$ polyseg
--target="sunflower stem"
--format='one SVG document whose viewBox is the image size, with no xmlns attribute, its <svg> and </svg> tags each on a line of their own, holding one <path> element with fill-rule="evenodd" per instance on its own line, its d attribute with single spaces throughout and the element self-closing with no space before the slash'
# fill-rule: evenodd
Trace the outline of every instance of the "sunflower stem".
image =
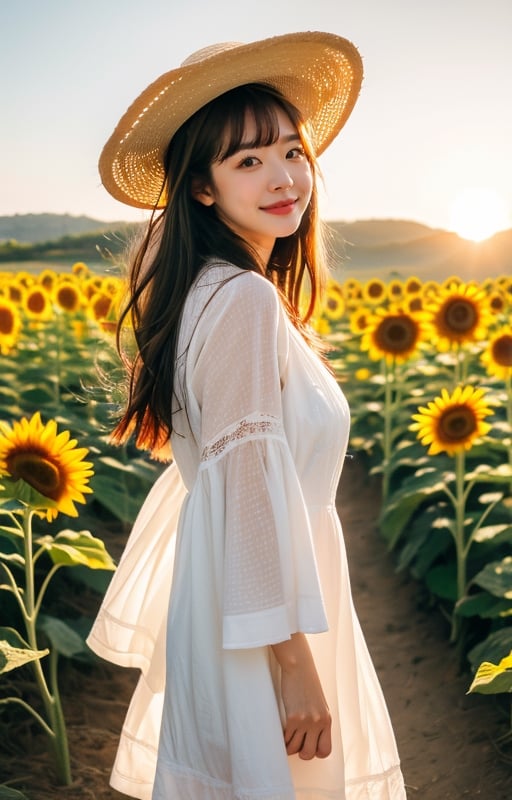
<svg viewBox="0 0 512 800">
<path fill-rule="evenodd" d="M 454 379 L 454 389 L 460 384 L 461 380 L 461 348 L 459 343 L 457 343 L 455 349 L 455 356 Z"/>
<path fill-rule="evenodd" d="M 52 648 L 49 655 L 50 667 L 50 683 L 53 699 L 53 729 L 55 737 L 54 742 L 54 750 L 56 762 L 57 775 L 60 782 L 64 785 L 70 785 L 72 781 L 71 774 L 69 747 L 66 725 L 58 685 L 58 654 L 56 649 Z"/>
<path fill-rule="evenodd" d="M 464 482 L 465 476 L 465 450 L 459 450 L 455 455 L 455 479 L 456 483 L 454 496 L 455 504 L 455 528 L 454 535 L 456 554 L 456 562 L 457 602 L 465 595 L 467 580 L 467 553 L 465 539 L 465 531 L 464 527 L 466 499 Z M 455 609 L 452 616 L 451 642 L 456 642 L 459 636 L 460 630 L 460 618 L 456 616 Z"/>
<path fill-rule="evenodd" d="M 49 689 L 40 659 L 33 660 L 32 666 L 42 702 L 46 711 L 48 733 L 54 755 L 56 772 L 58 781 L 64 785 L 70 785 L 71 781 L 70 763 L 66 729 L 57 687 L 56 662 L 56 654 L 50 649 L 50 675 L 53 694 Z M 40 604 L 36 603 L 34 564 L 33 557 L 33 544 L 32 521 L 34 513 L 31 509 L 27 508 L 22 512 L 23 518 L 25 569 L 25 597 L 23 614 L 28 643 L 33 650 L 39 650 L 36 629 L 38 612 Z"/>
<path fill-rule="evenodd" d="M 507 421 L 509 430 L 509 434 L 512 438 L 512 374 L 507 374 L 505 381 L 505 385 L 507 397 L 506 414 L 507 412 Z M 512 446 L 509 446 L 508 450 L 508 454 L 509 464 L 512 468 Z M 512 479 L 509 486 L 509 493 L 512 494 Z"/>
<path fill-rule="evenodd" d="M 383 443 L 383 475 L 382 490 L 383 502 L 385 503 L 389 494 L 390 476 L 391 440 L 392 430 L 392 381 L 394 377 L 394 372 L 390 367 L 386 359 L 384 359 L 385 396 L 384 397 L 384 420 Z"/>
</svg>

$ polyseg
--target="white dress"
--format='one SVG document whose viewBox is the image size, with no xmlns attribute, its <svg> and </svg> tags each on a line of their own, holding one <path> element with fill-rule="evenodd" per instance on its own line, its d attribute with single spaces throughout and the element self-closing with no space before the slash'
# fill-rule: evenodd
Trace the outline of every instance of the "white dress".
<svg viewBox="0 0 512 800">
<path fill-rule="evenodd" d="M 405 800 L 405 791 L 388 711 L 353 608 L 343 539 L 334 499 L 349 435 L 349 408 L 336 382 L 287 319 L 273 285 L 261 276 L 225 264 L 211 263 L 201 272 L 187 299 L 181 323 L 172 445 L 174 461 L 163 473 L 145 500 L 88 641 L 94 652 L 118 664 L 140 667 L 141 675 L 126 718 L 111 781 L 116 790 L 144 800 Z M 278 666 L 269 645 L 286 640 L 296 630 L 307 634 L 332 717 L 333 748 L 329 758 L 307 761 L 286 754 L 283 736 Z"/>
</svg>

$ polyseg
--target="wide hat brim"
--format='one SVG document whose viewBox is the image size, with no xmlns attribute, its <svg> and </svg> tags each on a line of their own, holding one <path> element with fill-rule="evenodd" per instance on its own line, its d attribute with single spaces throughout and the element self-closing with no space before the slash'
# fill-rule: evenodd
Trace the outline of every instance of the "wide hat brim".
<svg viewBox="0 0 512 800">
<path fill-rule="evenodd" d="M 114 198 L 126 204 L 141 208 L 152 208 L 165 205 L 165 196 L 161 194 L 165 176 L 163 161 L 170 140 L 182 124 L 204 105 L 225 92 L 247 83 L 262 83 L 275 87 L 302 112 L 304 120 L 309 123 L 316 153 L 321 154 L 337 135 L 349 117 L 359 94 L 363 75 L 362 61 L 359 52 L 351 42 L 334 34 L 318 32 L 288 34 L 249 44 L 222 44 L 199 52 L 178 68 L 165 73 L 144 90 L 124 114 L 104 147 L 99 160 L 99 170 L 103 185 Z"/>
</svg>

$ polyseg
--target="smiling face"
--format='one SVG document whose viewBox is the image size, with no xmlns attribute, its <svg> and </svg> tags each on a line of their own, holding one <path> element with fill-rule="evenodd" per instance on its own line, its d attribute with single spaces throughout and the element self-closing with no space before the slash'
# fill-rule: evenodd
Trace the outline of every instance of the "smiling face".
<svg viewBox="0 0 512 800">
<path fill-rule="evenodd" d="M 311 198 L 313 186 L 312 170 L 297 129 L 284 111 L 277 106 L 274 110 L 277 130 L 271 141 L 260 143 L 261 134 L 253 114 L 248 111 L 245 115 L 244 131 L 240 142 L 234 150 L 227 142 L 226 151 L 211 165 L 209 182 L 195 188 L 194 198 L 204 205 L 214 207 L 217 216 L 256 251 L 264 263 L 268 263 L 276 238 L 289 236 L 297 230 Z"/>
</svg>

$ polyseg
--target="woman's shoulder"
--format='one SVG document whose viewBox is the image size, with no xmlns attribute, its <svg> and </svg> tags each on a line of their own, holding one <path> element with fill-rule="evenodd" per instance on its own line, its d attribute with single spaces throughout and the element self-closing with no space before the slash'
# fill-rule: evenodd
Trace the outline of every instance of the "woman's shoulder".
<svg viewBox="0 0 512 800">
<path fill-rule="evenodd" d="M 230 262 L 222 261 L 207 263 L 201 272 L 196 283 L 196 288 L 201 295 L 210 295 L 210 302 L 221 308 L 234 303 L 247 303 L 251 306 L 256 302 L 261 309 L 261 304 L 278 309 L 280 300 L 275 286 L 264 276 L 254 271 L 240 268 Z"/>
<path fill-rule="evenodd" d="M 190 290 L 184 306 L 181 319 L 180 342 L 182 348 L 193 340 L 199 343 L 209 337 L 213 328 L 219 326 L 231 331 L 257 327 L 263 323 L 266 328 L 276 328 L 282 316 L 281 303 L 276 289 L 268 279 L 256 272 L 242 269 L 231 263 L 223 261 L 213 261 L 207 263 L 200 272 Z"/>
</svg>

